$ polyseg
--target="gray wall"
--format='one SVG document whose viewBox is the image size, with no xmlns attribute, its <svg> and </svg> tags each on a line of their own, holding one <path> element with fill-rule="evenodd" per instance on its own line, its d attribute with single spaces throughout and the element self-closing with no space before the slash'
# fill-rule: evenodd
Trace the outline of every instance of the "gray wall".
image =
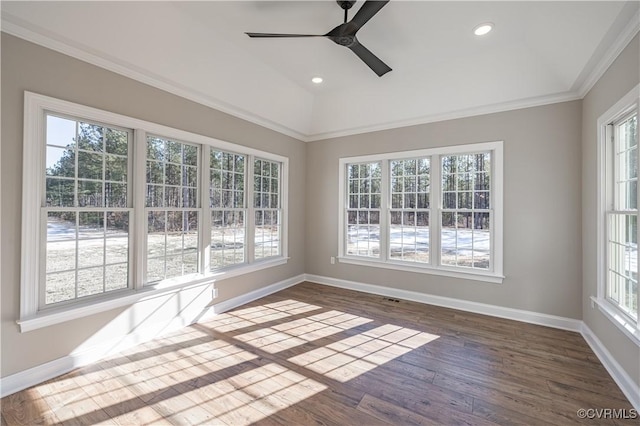
<svg viewBox="0 0 640 426">
<path fill-rule="evenodd" d="M 596 269 L 597 261 L 596 253 L 597 197 L 597 119 L 640 82 L 640 49 L 639 36 L 637 35 L 624 50 L 583 100 L 582 131 L 582 185 L 583 281 L 582 301 L 583 305 L 583 319 L 586 324 L 596 335 L 635 382 L 640 385 L 640 348 L 619 330 L 596 308 L 591 308 L 590 297 L 597 295 Z"/>
<path fill-rule="evenodd" d="M 580 186 L 581 100 L 550 105 L 326 140 L 310 143 L 307 152 L 308 179 L 307 184 L 306 273 L 378 285 L 578 319 L 581 319 L 581 201 Z M 337 263 L 330 265 L 330 257 L 338 254 L 338 161 L 340 157 L 482 142 L 504 140 L 504 273 L 506 278 L 502 284 L 497 284 Z"/>
<path fill-rule="evenodd" d="M 157 300 L 137 304 L 130 309 L 123 308 L 21 334 L 15 322 L 19 315 L 22 155 L 23 97 L 26 90 L 126 115 L 286 156 L 290 159 L 289 190 L 289 245 L 290 261 L 285 265 L 216 283 L 219 293 L 216 303 L 282 280 L 304 273 L 305 260 L 304 255 L 304 215 L 306 147 L 305 143 L 91 65 L 2 33 L 1 48 L 2 73 L 1 78 L 2 133 L 1 156 L 1 226 L 2 230 L 1 255 L 1 334 L 2 354 L 0 368 L 3 377 L 67 355 L 81 348 L 87 348 L 87 342 L 95 342 L 100 335 L 103 339 L 116 341 L 134 328 L 143 325 L 131 318 L 143 318 L 160 307 L 154 315 L 164 314 L 158 321 L 169 321 L 171 313 L 180 311 L 180 306 L 174 307 L 174 300 Z M 198 303 L 211 300 L 210 291 L 205 294 L 185 294 L 180 297 L 191 300 L 199 297 Z"/>
</svg>

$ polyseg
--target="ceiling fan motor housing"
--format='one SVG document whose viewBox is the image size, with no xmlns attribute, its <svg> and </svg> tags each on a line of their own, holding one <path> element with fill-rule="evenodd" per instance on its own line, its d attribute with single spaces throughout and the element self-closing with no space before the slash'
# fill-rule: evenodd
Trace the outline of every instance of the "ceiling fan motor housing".
<svg viewBox="0 0 640 426">
<path fill-rule="evenodd" d="M 340 6 L 341 8 L 346 10 L 351 8 L 356 2 L 357 1 L 345 1 L 337 0 L 337 2 Z"/>
</svg>

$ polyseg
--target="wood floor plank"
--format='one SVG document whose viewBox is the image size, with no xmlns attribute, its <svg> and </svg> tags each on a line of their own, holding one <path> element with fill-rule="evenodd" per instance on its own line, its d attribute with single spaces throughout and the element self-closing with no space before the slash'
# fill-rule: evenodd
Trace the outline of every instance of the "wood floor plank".
<svg viewBox="0 0 640 426">
<path fill-rule="evenodd" d="M 277 425 L 310 424 L 333 425 L 401 425 L 408 424 L 519 425 L 626 424 L 619 420 L 579 419 L 576 413 L 579 408 L 632 408 L 580 334 L 402 300 L 396 302 L 377 296 L 304 282 L 225 313 L 125 351 L 0 400 L 2 426 L 46 424 L 110 424 L 135 425 L 152 424 Z"/>
<path fill-rule="evenodd" d="M 0 408 L 2 417 L 4 424 L 8 426 L 50 424 L 58 421 L 47 402 L 43 399 L 41 394 L 35 388 L 30 388 L 8 396 L 2 399 Z"/>
<path fill-rule="evenodd" d="M 365 395 L 357 408 L 362 411 L 390 424 L 395 425 L 430 425 L 432 421 L 416 413 L 383 400 L 378 399 L 369 395 Z"/>
</svg>

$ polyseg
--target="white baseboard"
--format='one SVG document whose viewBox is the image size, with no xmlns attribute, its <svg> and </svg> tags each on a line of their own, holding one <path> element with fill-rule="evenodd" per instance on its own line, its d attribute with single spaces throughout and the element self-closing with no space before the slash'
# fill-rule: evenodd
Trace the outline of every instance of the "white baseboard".
<svg viewBox="0 0 640 426">
<path fill-rule="evenodd" d="M 633 381 L 632 379 L 620 365 L 589 327 L 583 322 L 581 332 L 584 338 L 598 358 L 636 410 L 640 413 L 640 386 Z"/>
<path fill-rule="evenodd" d="M 0 398 L 9 395 L 66 373 L 75 369 L 98 361 L 108 356 L 130 348 L 168 333 L 173 332 L 199 321 L 203 321 L 216 315 L 231 309 L 297 284 L 303 282 L 306 277 L 302 274 L 297 276 L 278 282 L 240 296 L 213 305 L 199 315 L 186 318 L 175 317 L 165 323 L 159 324 L 152 324 L 143 328 L 139 328 L 123 337 L 105 342 L 86 349 L 80 352 L 74 353 L 0 379 Z"/>
<path fill-rule="evenodd" d="M 534 312 L 463 300 L 405 290 L 333 278 L 309 274 L 305 274 L 306 280 L 312 282 L 347 289 L 385 296 L 465 311 L 540 325 L 577 332 L 581 331 L 582 320 L 580 320 Z"/>
</svg>

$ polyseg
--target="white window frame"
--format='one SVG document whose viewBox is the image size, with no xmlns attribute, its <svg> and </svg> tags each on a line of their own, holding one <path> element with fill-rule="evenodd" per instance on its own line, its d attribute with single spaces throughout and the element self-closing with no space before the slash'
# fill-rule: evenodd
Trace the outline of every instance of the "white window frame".
<svg viewBox="0 0 640 426">
<path fill-rule="evenodd" d="M 283 156 L 180 130 L 150 122 L 30 92 L 24 91 L 24 102 L 22 218 L 20 304 L 20 317 L 17 321 L 22 332 L 28 331 L 131 304 L 143 299 L 197 285 L 210 285 L 217 281 L 284 264 L 288 262 L 288 158 Z M 46 117 L 47 113 L 133 130 L 132 148 L 130 152 L 133 171 L 130 176 L 130 191 L 133 195 L 133 211 L 129 226 L 130 240 L 130 285 L 128 289 L 87 299 L 79 299 L 75 302 L 56 305 L 42 309 L 39 302 L 40 284 L 45 262 L 46 228 L 42 226 L 42 205 L 46 156 Z M 200 196 L 200 210 L 203 220 L 200 226 L 199 257 L 199 273 L 171 279 L 145 286 L 146 238 L 147 231 L 145 201 L 146 171 L 146 134 L 156 135 L 201 146 L 199 181 L 208 186 L 209 178 L 208 156 L 210 149 L 235 152 L 245 155 L 249 161 L 257 157 L 281 163 L 280 199 L 281 217 L 280 255 L 255 261 L 248 259 L 242 264 L 213 271 L 209 269 L 209 247 L 204 245 L 210 239 L 202 236 L 211 234 L 209 200 L 207 187 L 201 185 Z M 247 244 L 251 252 L 254 243 L 253 232 L 247 232 Z"/>
<path fill-rule="evenodd" d="M 640 348 L 640 313 L 635 321 L 607 298 L 608 244 L 608 215 L 612 210 L 612 190 L 610 184 L 613 178 L 612 151 L 613 126 L 611 124 L 634 110 L 638 110 L 640 105 L 640 83 L 630 91 L 604 113 L 597 121 L 597 215 L 596 244 L 597 294 L 591 297 L 592 307 L 596 305 L 603 314 L 607 318 L 633 342 Z"/>
<path fill-rule="evenodd" d="M 502 283 L 504 278 L 503 271 L 503 141 L 494 141 L 453 146 L 362 156 L 339 158 L 338 244 L 338 261 L 342 263 L 445 276 L 494 283 Z M 442 204 L 440 197 L 442 184 L 440 174 L 442 156 L 468 154 L 491 151 L 491 200 L 492 222 L 490 252 L 491 266 L 489 270 L 440 265 L 440 239 Z M 430 237 L 429 264 L 425 263 L 394 261 L 388 258 L 389 246 L 388 230 L 389 214 L 391 208 L 389 166 L 390 161 L 416 158 L 430 157 L 430 207 L 429 211 Z M 345 211 L 347 204 L 347 181 L 346 170 L 348 164 L 382 161 L 382 195 L 380 221 L 380 259 L 346 254 L 345 240 L 346 232 Z"/>
</svg>

